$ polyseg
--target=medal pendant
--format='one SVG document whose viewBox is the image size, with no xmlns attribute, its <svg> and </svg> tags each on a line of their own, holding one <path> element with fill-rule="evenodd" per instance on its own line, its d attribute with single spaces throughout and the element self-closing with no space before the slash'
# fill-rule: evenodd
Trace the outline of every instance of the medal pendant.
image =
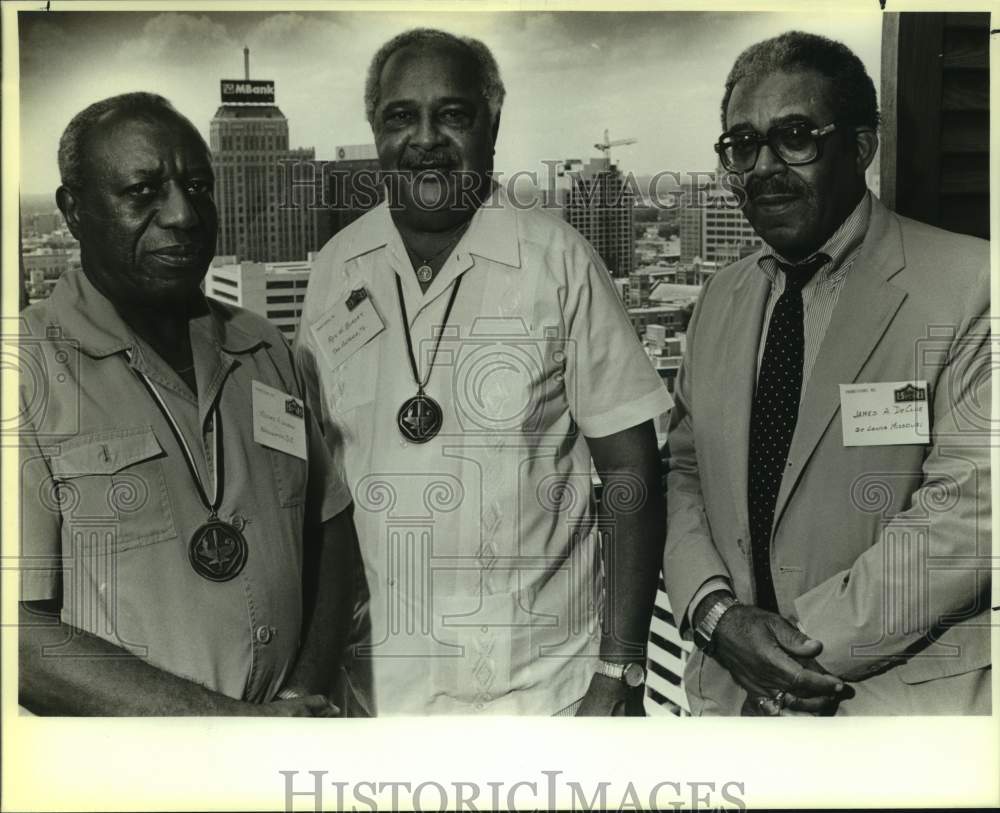
<svg viewBox="0 0 1000 813">
<path fill-rule="evenodd" d="M 415 443 L 425 443 L 437 435 L 442 425 L 443 415 L 440 405 L 433 399 L 419 392 L 417 395 L 404 402 L 397 415 L 397 422 L 399 430 L 405 439 Z"/>
<path fill-rule="evenodd" d="M 418 281 L 423 284 L 429 283 L 433 277 L 433 270 L 429 265 L 425 264 L 419 266 L 416 272 Z"/>
<path fill-rule="evenodd" d="M 189 546 L 189 557 L 191 565 L 197 574 L 210 581 L 223 582 L 233 579 L 242 571 L 248 556 L 248 545 L 242 534 L 232 525 L 212 516 L 206 523 L 197 528 L 191 538 Z"/>
</svg>

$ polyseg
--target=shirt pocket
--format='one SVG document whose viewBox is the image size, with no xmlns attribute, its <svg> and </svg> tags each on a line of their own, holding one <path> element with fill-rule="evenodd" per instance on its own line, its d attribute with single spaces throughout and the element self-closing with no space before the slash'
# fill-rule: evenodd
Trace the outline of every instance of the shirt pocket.
<svg viewBox="0 0 1000 813">
<path fill-rule="evenodd" d="M 295 455 L 273 449 L 269 449 L 271 463 L 280 507 L 287 507 L 299 506 L 305 504 L 308 475 L 308 461 L 300 458 Z"/>
<path fill-rule="evenodd" d="M 164 452 L 152 428 L 148 426 L 104 431 L 78 437 L 61 444 L 59 452 L 50 458 L 58 505 L 64 527 L 83 532 L 78 537 L 85 546 L 110 540 L 110 548 L 121 551 L 176 537 L 163 466 Z"/>
<path fill-rule="evenodd" d="M 370 404 L 375 398 L 379 357 L 377 350 L 379 337 L 375 337 L 346 360 L 330 374 L 330 385 L 327 391 L 329 409 L 333 415 L 344 415 L 360 407 Z"/>
</svg>

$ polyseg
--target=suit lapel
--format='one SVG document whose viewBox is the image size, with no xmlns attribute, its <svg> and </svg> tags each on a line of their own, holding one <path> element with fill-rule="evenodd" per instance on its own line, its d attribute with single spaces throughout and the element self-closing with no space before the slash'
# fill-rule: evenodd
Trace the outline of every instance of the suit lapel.
<svg viewBox="0 0 1000 813">
<path fill-rule="evenodd" d="M 903 290 L 888 282 L 905 264 L 899 223 L 874 196 L 871 223 L 862 248 L 844 284 L 806 388 L 788 458 L 789 463 L 782 480 L 775 509 L 775 527 L 816 446 L 840 407 L 839 385 L 854 382 L 861 369 L 873 352 L 906 295 Z"/>
<path fill-rule="evenodd" d="M 749 525 L 747 505 L 748 481 L 749 421 L 755 384 L 757 359 L 764 312 L 770 286 L 766 276 L 757 269 L 755 260 L 751 259 L 743 271 L 741 279 L 732 289 L 724 318 L 728 327 L 723 344 L 724 386 L 723 428 L 726 446 L 732 456 L 732 464 L 727 467 L 730 473 L 732 492 L 743 528 Z"/>
</svg>

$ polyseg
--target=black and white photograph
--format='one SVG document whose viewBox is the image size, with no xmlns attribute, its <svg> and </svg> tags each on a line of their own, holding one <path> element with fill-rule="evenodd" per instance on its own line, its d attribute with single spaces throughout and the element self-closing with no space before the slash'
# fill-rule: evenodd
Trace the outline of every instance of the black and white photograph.
<svg viewBox="0 0 1000 813">
<path fill-rule="evenodd" d="M 998 804 L 992 651 L 995 622 L 991 465 L 997 439 L 991 301 L 998 205 L 991 201 L 990 54 L 1000 32 L 990 3 L 935 10 L 872 2 L 703 9 L 522 4 L 9 3 L 3 10 L 3 325 L 4 763 L 10 810 L 81 808 L 72 788 L 90 787 L 83 809 L 663 809 Z M 112 760 L 157 743 L 177 766 L 95 793 Z M 50 786 L 31 757 L 56 741 L 65 754 L 108 742 Z M 828 774 L 827 753 L 840 754 L 856 773 Z M 871 771 L 883 748 L 896 749 L 892 770 Z"/>
</svg>

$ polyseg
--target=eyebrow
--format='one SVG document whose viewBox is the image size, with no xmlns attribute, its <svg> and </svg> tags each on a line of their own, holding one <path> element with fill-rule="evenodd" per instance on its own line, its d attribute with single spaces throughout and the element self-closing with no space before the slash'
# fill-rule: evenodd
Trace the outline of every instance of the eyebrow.
<svg viewBox="0 0 1000 813">
<path fill-rule="evenodd" d="M 137 167 L 130 169 L 121 176 L 124 183 L 127 185 L 142 181 L 161 178 L 163 174 L 162 170 L 159 166 L 154 168 L 148 167 Z"/>
<path fill-rule="evenodd" d="M 796 123 L 808 123 L 815 126 L 815 120 L 810 116 L 804 113 L 790 113 L 771 120 L 768 129 L 779 126 Z M 749 122 L 743 121 L 735 124 L 728 128 L 727 133 L 731 133 L 743 130 L 757 131 Z"/>
<path fill-rule="evenodd" d="M 122 181 L 125 187 L 151 180 L 161 180 L 164 176 L 163 168 L 158 166 L 154 168 L 148 167 L 142 167 L 134 168 L 122 177 Z M 215 173 L 210 163 L 198 163 L 187 168 L 182 176 L 205 175 L 215 179 Z"/>
<path fill-rule="evenodd" d="M 439 107 L 454 104 L 458 104 L 475 107 L 476 103 L 476 99 L 471 99 L 467 97 L 455 96 L 450 96 L 434 100 L 435 105 Z M 383 107 L 388 108 L 399 106 L 411 106 L 420 104 L 417 100 L 409 98 L 401 98 L 397 99 L 391 99 L 384 102 Z"/>
</svg>

